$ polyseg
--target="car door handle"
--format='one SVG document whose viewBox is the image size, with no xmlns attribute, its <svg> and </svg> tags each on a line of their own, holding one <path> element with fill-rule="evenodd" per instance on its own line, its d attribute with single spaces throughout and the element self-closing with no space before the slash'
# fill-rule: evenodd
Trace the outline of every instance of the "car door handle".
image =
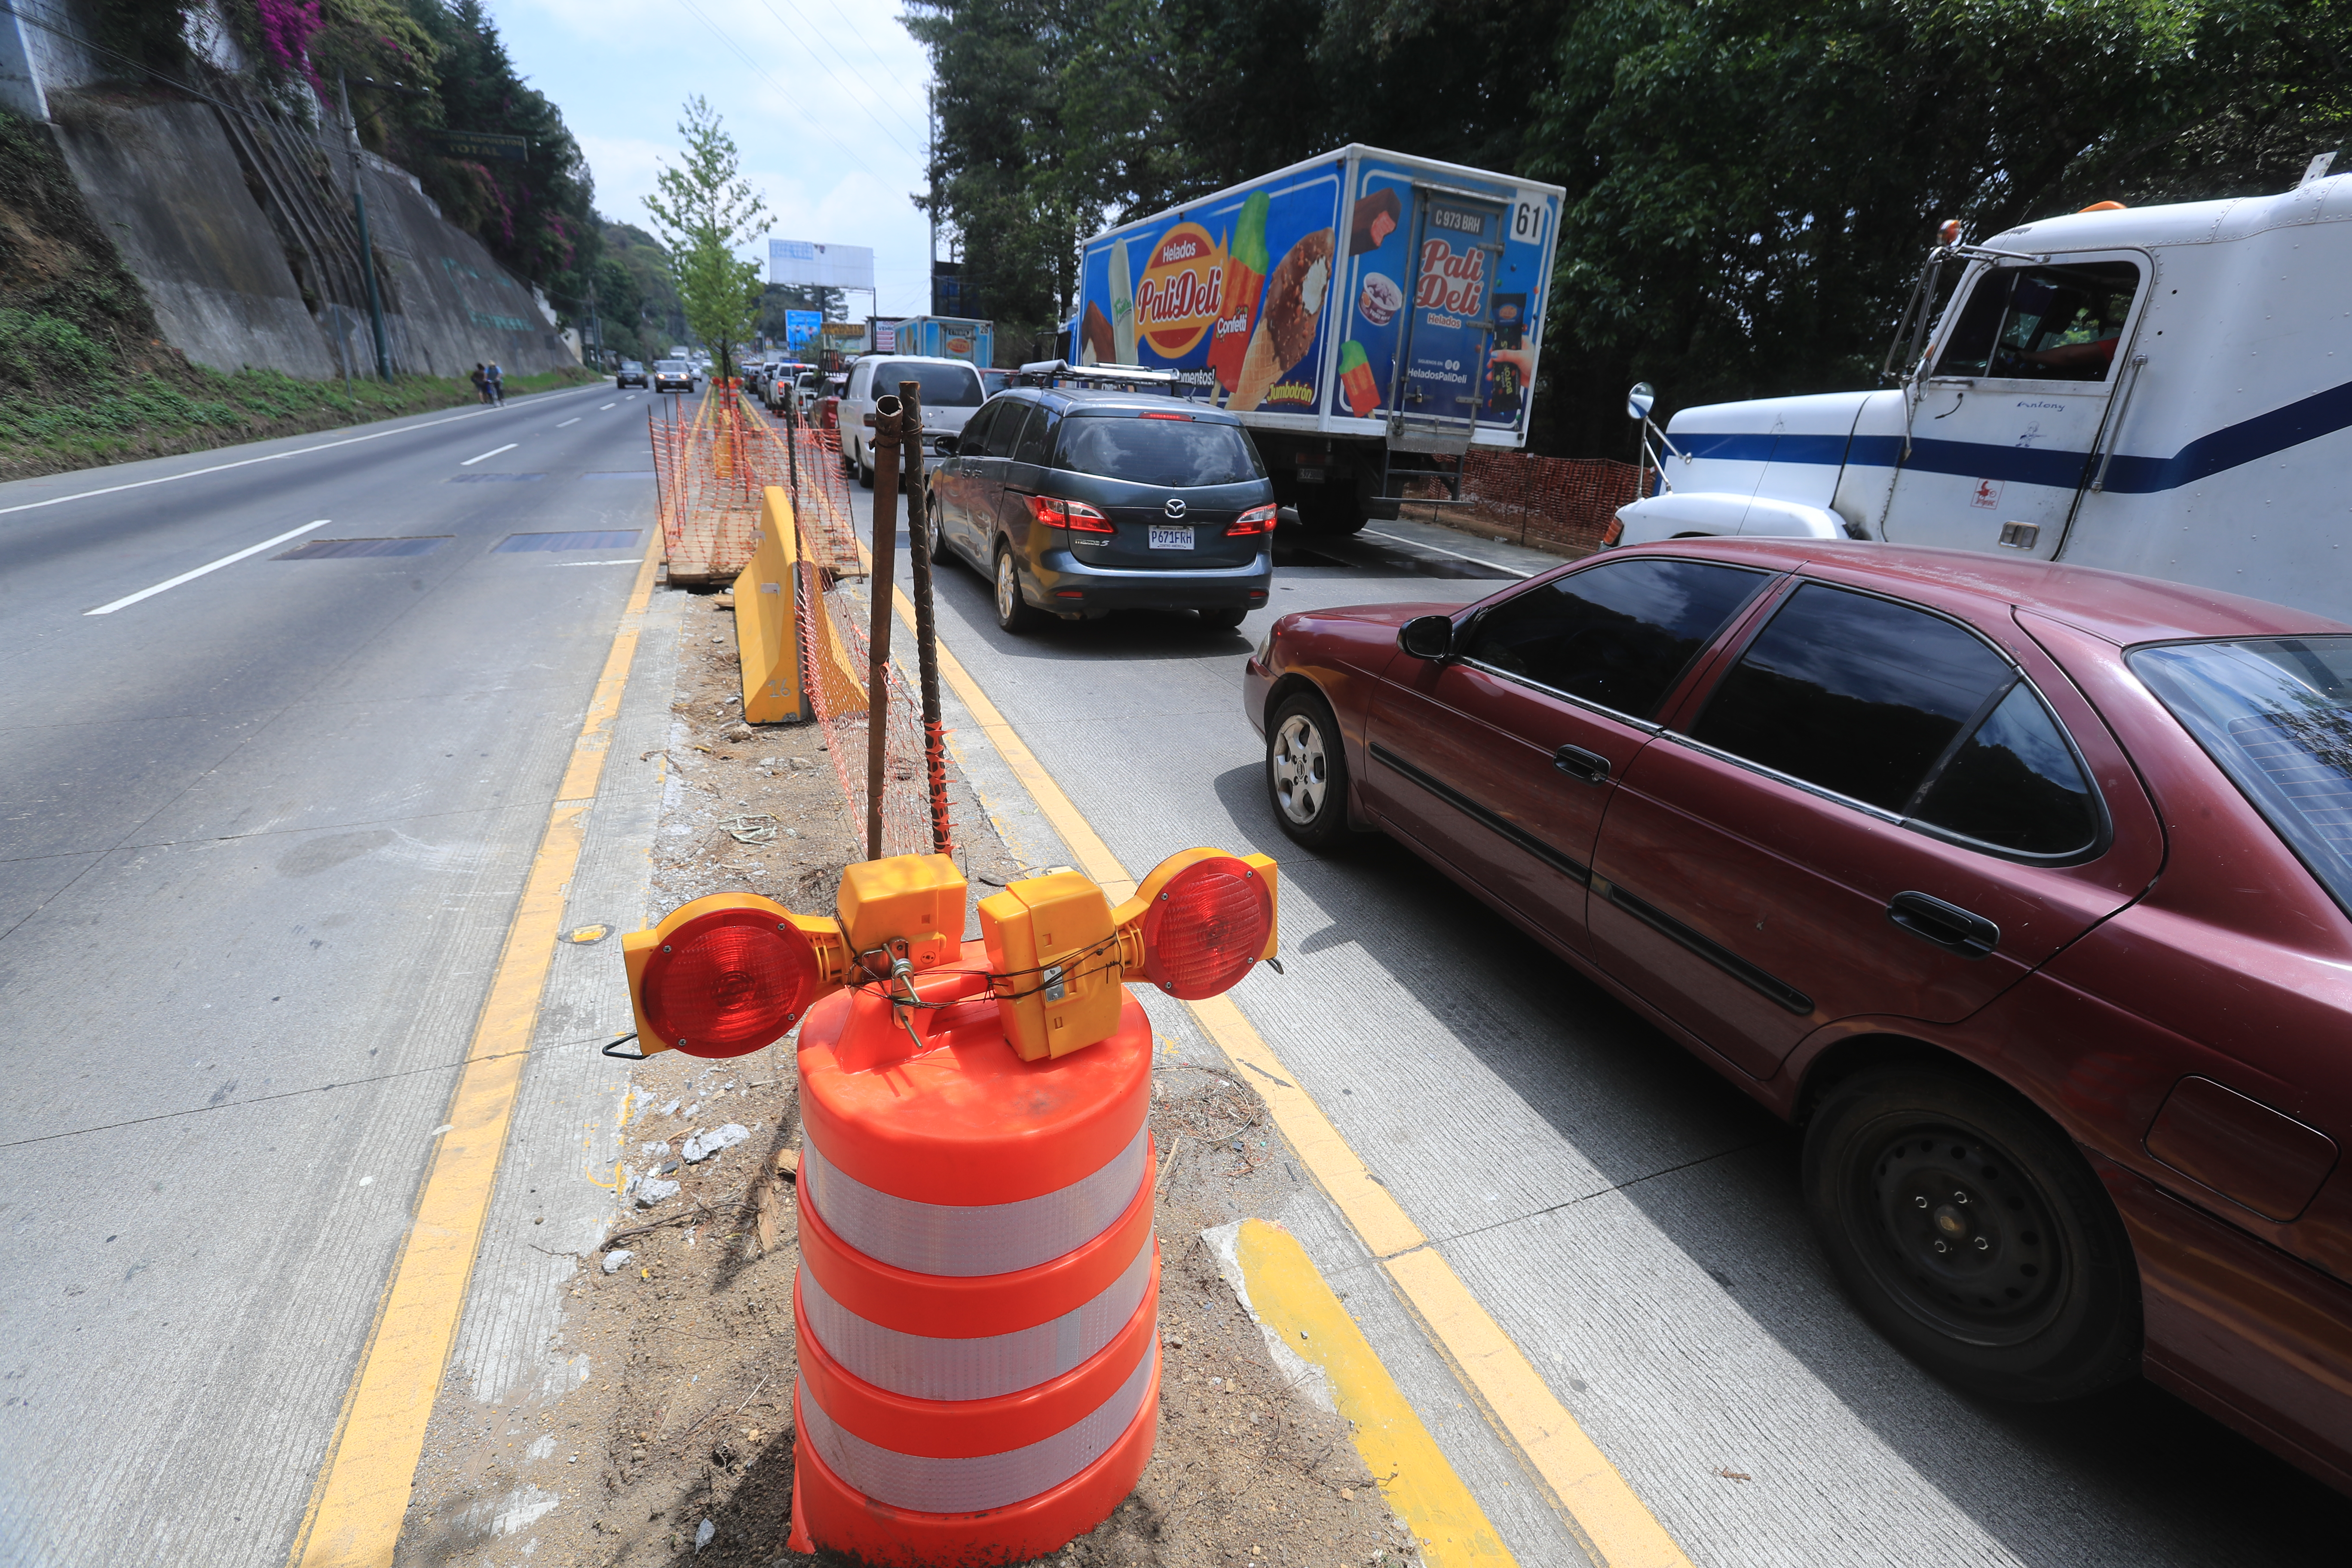
<svg viewBox="0 0 2352 1568">
<path fill-rule="evenodd" d="M 2000 939 L 2000 928 L 1995 923 L 1951 903 L 1916 890 L 1897 893 L 1887 905 L 1888 918 L 1897 926 L 1948 951 L 1972 960 L 1994 952 Z"/>
<path fill-rule="evenodd" d="M 1557 770 L 1588 784 L 1602 784 L 1608 779 L 1611 766 L 1609 760 L 1600 753 L 1572 745 L 1561 745 L 1553 754 L 1553 764 Z"/>
</svg>

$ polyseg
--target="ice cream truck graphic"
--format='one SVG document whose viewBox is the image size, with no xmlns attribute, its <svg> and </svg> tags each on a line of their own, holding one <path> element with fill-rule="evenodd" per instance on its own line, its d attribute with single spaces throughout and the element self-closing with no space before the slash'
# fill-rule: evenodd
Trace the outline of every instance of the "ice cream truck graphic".
<svg viewBox="0 0 2352 1568">
<path fill-rule="evenodd" d="M 2352 174 L 2327 176 L 2323 157 L 2294 191 L 2269 196 L 2129 208 L 2109 201 L 1967 244 L 1951 223 L 1924 269 L 1889 360 L 1890 388 L 1683 408 L 1653 440 L 1660 489 L 1619 510 L 1622 543 L 1734 533 L 1866 540 L 2018 555 L 2126 571 L 2352 618 Z M 1938 280 L 1957 276 L 1950 303 L 1930 321 Z"/>
<path fill-rule="evenodd" d="M 1559 187 L 1355 144 L 1117 228 L 1087 242 L 1077 312 L 1067 327 L 1070 364 L 1127 365 L 1175 374 L 1177 393 L 1234 411 L 1250 429 L 1283 503 L 1312 530 L 1351 533 L 1371 517 L 1394 517 L 1405 479 L 1415 474 L 1459 475 L 1452 460 L 1474 447 L 1518 447 L 1526 438 L 1562 195 Z"/>
</svg>

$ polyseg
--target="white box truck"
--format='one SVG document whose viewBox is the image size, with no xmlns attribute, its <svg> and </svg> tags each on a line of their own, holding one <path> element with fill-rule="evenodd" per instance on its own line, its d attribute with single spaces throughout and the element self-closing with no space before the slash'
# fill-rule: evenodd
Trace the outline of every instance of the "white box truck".
<svg viewBox="0 0 2352 1568">
<path fill-rule="evenodd" d="M 1068 325 L 1067 362 L 1175 372 L 1177 393 L 1233 410 L 1251 431 L 1282 502 L 1314 530 L 1351 533 L 1370 517 L 1393 517 L 1407 477 L 1443 470 L 1474 446 L 1515 448 L 1525 443 L 1563 191 L 1557 186 L 1364 146 L 1355 144 L 1102 233 L 1085 246 L 1078 312 Z"/>
</svg>

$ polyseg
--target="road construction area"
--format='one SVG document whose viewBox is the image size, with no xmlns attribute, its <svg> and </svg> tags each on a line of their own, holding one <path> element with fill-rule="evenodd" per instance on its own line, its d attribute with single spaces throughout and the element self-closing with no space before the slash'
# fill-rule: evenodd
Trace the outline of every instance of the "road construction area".
<svg viewBox="0 0 2352 1568">
<path fill-rule="evenodd" d="M 777 1563 L 787 1556 L 794 1119 L 787 1046 L 725 1064 L 604 1055 L 631 1027 L 617 937 L 701 892 L 740 884 L 816 910 L 856 847 L 814 726 L 736 727 L 731 617 L 658 580 L 645 397 L 593 387 L 475 411 L 0 487 L 0 1014 L 8 1052 L 0 1166 L 0 1562 L 177 1564 Z M 1843 1303 L 1804 1219 L 1790 1131 L 1407 851 L 1380 842 L 1317 858 L 1276 829 L 1237 679 L 1247 651 L 1283 613 L 1366 601 L 1462 605 L 1555 560 L 1421 522 L 1377 522 L 1352 539 L 1279 540 L 1272 602 L 1233 631 L 1140 610 L 1006 635 L 978 574 L 944 563 L 936 577 L 961 858 L 977 897 L 1019 869 L 1066 864 L 1110 884 L 1198 844 L 1281 862 L 1281 962 L 1196 1009 L 1153 995 L 1163 1383 L 1160 1463 L 1072 1562 L 1839 1566 L 2338 1563 L 2352 1504 L 2167 1395 L 2137 1384 L 2077 1405 L 2024 1408 L 1963 1397 L 1920 1372 Z M 1282 1284 L 1247 1288 L 1276 1241 L 1304 1249 Z"/>
</svg>

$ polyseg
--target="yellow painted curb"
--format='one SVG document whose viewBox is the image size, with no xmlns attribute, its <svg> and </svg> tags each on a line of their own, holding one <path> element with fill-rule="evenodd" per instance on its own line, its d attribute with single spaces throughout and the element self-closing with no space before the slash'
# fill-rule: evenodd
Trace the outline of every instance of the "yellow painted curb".
<svg viewBox="0 0 2352 1568">
<path fill-rule="evenodd" d="M 1483 1415 L 1546 1489 L 1554 1507 L 1601 1568 L 1691 1568 L 1690 1560 L 1544 1382 L 1542 1376 L 1330 1122 L 1228 995 L 1188 1004 L 1202 1029 L 1245 1075 L 1309 1173 L 1381 1264 L 1401 1296 L 1480 1406 Z M 1082 870 L 1117 900 L 1131 895 L 1135 881 L 943 642 L 938 650 L 941 673 L 1055 829 Z M 913 608 L 902 591 L 894 591 L 898 614 L 911 627 Z"/>
<path fill-rule="evenodd" d="M 1430 1568 L 1498 1568 L 1517 1562 L 1356 1324 L 1295 1237 L 1277 1226 L 1253 1217 L 1239 1223 L 1233 1247 L 1254 1316 L 1291 1351 L 1324 1371 L 1337 1412 L 1350 1423 L 1355 1445 L 1392 1510 L 1408 1523 Z"/>
<path fill-rule="evenodd" d="M 383 1298 L 289 1559 L 293 1568 L 379 1568 L 391 1563 L 419 1463 L 428 1421 L 463 1309 L 549 968 L 561 933 L 565 898 L 583 844 L 586 815 L 597 787 L 654 582 L 661 534 L 658 529 L 635 584 L 554 803 L 446 1114 L 451 1130 L 436 1142 L 410 1227 Z"/>
</svg>

